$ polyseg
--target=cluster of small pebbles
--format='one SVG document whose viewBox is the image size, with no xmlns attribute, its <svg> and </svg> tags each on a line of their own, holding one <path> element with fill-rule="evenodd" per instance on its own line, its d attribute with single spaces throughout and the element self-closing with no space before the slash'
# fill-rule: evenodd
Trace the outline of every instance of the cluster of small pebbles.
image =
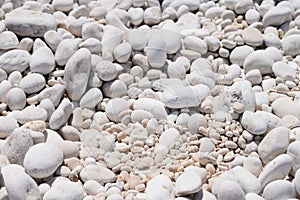
<svg viewBox="0 0 300 200">
<path fill-rule="evenodd" d="M 34 1 L 20 0 L 0 0 L 0 192 L 0 200 L 196 200 L 291 200 L 300 199 L 300 15 L 300 0 L 38 0 Z"/>
</svg>

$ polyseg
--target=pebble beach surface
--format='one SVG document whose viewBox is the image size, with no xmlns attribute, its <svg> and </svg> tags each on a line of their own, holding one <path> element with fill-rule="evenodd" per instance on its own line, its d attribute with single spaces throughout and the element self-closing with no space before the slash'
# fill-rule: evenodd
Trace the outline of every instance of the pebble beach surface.
<svg viewBox="0 0 300 200">
<path fill-rule="evenodd" d="M 300 200 L 300 4 L 299 0 L 70 0 L 0 0 L 0 200 L 261 200 Z"/>
</svg>

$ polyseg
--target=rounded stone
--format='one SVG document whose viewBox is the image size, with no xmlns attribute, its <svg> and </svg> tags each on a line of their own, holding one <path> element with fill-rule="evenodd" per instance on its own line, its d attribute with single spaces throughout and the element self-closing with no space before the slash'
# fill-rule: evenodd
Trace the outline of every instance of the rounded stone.
<svg viewBox="0 0 300 200">
<path fill-rule="evenodd" d="M 263 36 L 259 30 L 255 28 L 249 27 L 245 29 L 244 29 L 242 33 L 242 36 L 246 44 L 250 45 L 251 46 L 255 46 L 253 47 L 259 46 L 263 44 Z"/>
<path fill-rule="evenodd" d="M 271 74 L 272 72 L 272 66 L 274 62 L 272 58 L 263 50 L 257 50 L 248 55 L 244 62 L 243 67 L 246 72 L 247 72 L 253 69 L 259 69 L 262 75 Z"/>
<path fill-rule="evenodd" d="M 12 88 L 7 94 L 6 98 L 6 102 L 8 106 L 11 110 L 19 110 L 23 109 L 26 105 L 26 95 L 24 91 L 20 88 Z"/>
<path fill-rule="evenodd" d="M 38 92 L 43 88 L 45 87 L 46 82 L 45 77 L 38 73 L 32 73 L 27 75 L 21 80 L 19 84 L 20 88 L 24 90 L 25 93 L 30 94 Z"/>
</svg>

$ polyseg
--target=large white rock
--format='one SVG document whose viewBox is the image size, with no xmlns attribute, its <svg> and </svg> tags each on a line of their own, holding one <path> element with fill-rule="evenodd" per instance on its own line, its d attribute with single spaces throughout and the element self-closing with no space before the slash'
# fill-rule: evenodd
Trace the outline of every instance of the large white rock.
<svg viewBox="0 0 300 200">
<path fill-rule="evenodd" d="M 58 45 L 55 52 L 55 59 L 56 63 L 60 66 L 64 66 L 70 58 L 78 49 L 79 45 L 77 40 L 73 39 L 63 39 Z"/>
<path fill-rule="evenodd" d="M 256 115 L 257 114 L 250 111 L 245 111 L 243 114 L 241 121 L 242 126 L 247 130 L 253 134 L 256 135 L 260 135 L 266 132 L 267 128 L 267 124 L 265 120 L 261 117 Z"/>
<path fill-rule="evenodd" d="M 50 48 L 46 47 L 42 47 L 38 49 L 32 54 L 30 61 L 30 69 L 33 73 L 34 72 L 42 74 L 47 74 L 51 72 L 55 67 L 55 58 Z"/>
<path fill-rule="evenodd" d="M 92 88 L 88 90 L 81 99 L 80 102 L 80 107 L 83 108 L 87 108 L 92 110 L 95 109 L 96 105 L 102 101 L 103 97 L 103 95 L 100 89 L 96 88 Z"/>
<path fill-rule="evenodd" d="M 257 194 L 259 194 L 261 187 L 260 183 L 257 178 L 256 176 L 255 176 L 250 172 L 246 169 L 240 166 L 237 166 L 232 169 L 232 174 L 236 177 L 237 181 L 245 193 L 246 194 L 251 192 Z"/>
<path fill-rule="evenodd" d="M 288 80 L 293 81 L 295 79 L 296 75 L 296 69 L 295 69 L 290 65 L 284 62 L 280 61 L 279 62 L 275 62 L 272 67 L 272 70 L 277 77 L 280 77 L 284 79 L 284 80 Z"/>
<path fill-rule="evenodd" d="M 35 178 L 44 178 L 49 176 L 53 174 L 60 165 L 62 164 L 63 160 L 63 152 L 57 147 L 51 144 L 44 143 L 40 143 L 31 147 L 27 152 L 24 159 L 24 167 L 27 173 L 31 176 Z"/>
<path fill-rule="evenodd" d="M 174 198 L 173 189 L 173 185 L 170 179 L 165 175 L 158 175 L 153 178 L 147 183 L 146 192 L 146 199 L 149 200 L 159 199 L 162 200 L 169 200 L 173 198 Z"/>
<path fill-rule="evenodd" d="M 262 45 L 264 40 L 263 41 L 263 36 L 259 30 L 255 28 L 249 27 L 247 28 L 245 28 L 242 33 L 242 36 L 246 44 L 251 45 L 249 46 L 254 46 L 254 47 Z"/>
<path fill-rule="evenodd" d="M 149 41 L 146 50 L 146 55 L 149 63 L 151 67 L 156 68 L 162 68 L 164 65 L 166 61 L 167 51 L 165 42 L 163 39 L 163 38 L 155 36 L 156 37 L 152 37 Z"/>
<path fill-rule="evenodd" d="M 294 176 L 294 180 L 293 181 L 294 187 L 296 191 L 296 192 L 299 196 L 300 192 L 300 170 L 297 170 Z"/>
<path fill-rule="evenodd" d="M 19 47 L 19 41 L 17 37 L 14 32 L 9 31 L 5 31 L 0 34 L 0 49 L 2 50 L 6 50 L 15 49 Z"/>
<path fill-rule="evenodd" d="M 65 66 L 64 79 L 65 84 L 67 93 L 70 99 L 76 101 L 80 100 L 84 93 L 85 93 L 89 78 L 90 71 L 91 67 L 91 55 L 90 51 L 84 48 L 81 48 L 69 59 Z"/>
<path fill-rule="evenodd" d="M 84 192 L 82 187 L 78 184 L 74 182 L 72 182 L 68 180 L 63 179 L 61 180 L 55 180 L 50 189 L 44 195 L 43 199 L 46 200 L 60 199 L 63 200 L 78 199 L 82 199 L 84 195 Z"/>
<path fill-rule="evenodd" d="M 23 165 L 24 158 L 26 154 L 26 153 L 34 144 L 32 137 L 29 130 L 28 129 L 20 128 L 16 128 L 10 136 L 6 141 L 4 145 L 2 150 L 2 154 L 6 156 L 10 162 L 12 164 L 16 164 Z"/>
<path fill-rule="evenodd" d="M 282 49 L 285 55 L 287 55 L 294 56 L 299 54 L 300 52 L 300 35 L 296 34 L 291 34 L 293 35 L 287 35 L 282 41 Z"/>
<path fill-rule="evenodd" d="M 267 163 L 279 155 L 285 153 L 288 147 L 289 143 L 289 138 L 290 136 L 288 128 L 287 128 L 283 126 L 280 126 L 273 129 L 268 133 L 266 135 L 263 139 L 258 146 L 258 153 L 263 163 Z"/>
<path fill-rule="evenodd" d="M 7 191 L 9 199 L 20 199 L 35 200 L 39 200 L 41 199 L 39 189 L 35 181 L 27 174 L 25 172 L 23 167 L 19 165 L 13 164 L 5 166 L 1 169 L 1 172 L 4 182 L 5 187 Z"/>
<path fill-rule="evenodd" d="M 271 105 L 274 113 L 279 117 L 281 118 L 287 115 L 292 115 L 295 109 L 295 104 L 291 99 L 291 98 L 284 96 L 285 97 L 280 97 L 275 100 Z"/>
<path fill-rule="evenodd" d="M 11 12 L 10 12 L 5 15 L 5 22 L 7 29 L 21 36 L 38 37 L 43 37 L 44 34 L 49 30 L 55 30 L 56 28 L 56 23 L 55 19 L 51 14 L 45 13 L 38 11 L 22 9 L 16 9 Z"/>
<path fill-rule="evenodd" d="M 286 180 L 276 180 L 266 185 L 266 186 L 263 191 L 263 192 L 262 196 L 267 200 L 271 199 L 274 200 L 289 199 L 296 198 L 296 192 L 293 184 L 290 182 Z"/>
<path fill-rule="evenodd" d="M 18 49 L 14 49 L 9 51 L 8 51 L 1 55 L 0 58 L 0 68 L 2 68 L 6 73 L 10 73 L 14 71 L 17 71 L 22 72 L 26 70 L 28 68 L 30 60 L 30 55 L 27 51 Z"/>
<path fill-rule="evenodd" d="M 123 117 L 127 114 L 129 114 L 129 104 L 125 99 L 119 98 L 114 98 L 109 101 L 106 106 L 105 113 L 109 119 L 115 122 L 117 122 L 121 121 Z"/>
<path fill-rule="evenodd" d="M 258 178 L 258 179 L 261 184 L 261 189 L 265 188 L 266 185 L 273 181 L 285 178 L 289 173 L 292 167 L 292 159 L 289 155 L 285 154 L 281 154 L 275 158 L 266 165 L 263 170 L 260 174 Z"/>
<path fill-rule="evenodd" d="M 272 58 L 263 50 L 257 50 L 248 55 L 244 62 L 243 67 L 246 72 L 247 72 L 254 69 L 259 69 L 262 74 L 263 75 L 272 73 L 272 66 L 274 62 Z"/>
<path fill-rule="evenodd" d="M 43 88 L 44 88 L 46 84 L 46 80 L 45 80 L 44 76 L 38 73 L 32 73 L 27 75 L 20 81 L 19 85 L 21 89 L 22 88 L 26 94 L 31 94 L 37 92 L 38 92 Z"/>
<path fill-rule="evenodd" d="M 15 87 L 8 91 L 6 98 L 6 102 L 8 106 L 11 110 L 22 110 L 26 105 L 26 95 L 24 91 L 20 88 Z"/>
<path fill-rule="evenodd" d="M 12 132 L 13 134 L 14 128 L 15 130 L 19 126 L 17 122 L 14 118 L 6 116 L 1 116 L 0 119 L 0 138 L 5 138 L 11 134 Z"/>
<path fill-rule="evenodd" d="M 201 190 L 202 180 L 201 182 L 201 177 L 195 171 L 191 170 L 185 172 L 178 177 L 176 181 L 175 190 L 176 196 L 183 196 L 192 194 L 196 193 Z"/>
<path fill-rule="evenodd" d="M 158 145 L 156 146 L 155 151 L 156 154 L 167 154 L 171 148 L 173 148 L 177 143 L 181 143 L 182 141 L 179 131 L 174 128 L 170 128 L 166 130 L 161 134 L 161 135 L 159 139 Z"/>
<path fill-rule="evenodd" d="M 290 20 L 292 20 L 292 11 L 289 7 L 283 6 L 276 6 L 267 11 L 265 15 L 263 17 L 262 22 L 265 27 L 270 26 L 278 26 Z"/>
</svg>

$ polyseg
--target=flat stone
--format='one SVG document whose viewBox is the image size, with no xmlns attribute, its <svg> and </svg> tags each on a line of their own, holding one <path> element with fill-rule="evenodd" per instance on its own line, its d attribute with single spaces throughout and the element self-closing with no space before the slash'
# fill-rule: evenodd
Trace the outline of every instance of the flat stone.
<svg viewBox="0 0 300 200">
<path fill-rule="evenodd" d="M 173 198 L 174 198 L 173 190 L 173 186 L 171 180 L 165 175 L 157 175 L 148 182 L 146 188 L 146 193 L 147 197 L 146 200 L 160 199 L 163 200 L 169 200 Z"/>
<path fill-rule="evenodd" d="M 178 196 L 183 196 L 196 193 L 201 190 L 202 180 L 201 182 L 201 177 L 195 172 L 191 170 L 186 172 L 185 172 L 178 177 L 176 181 L 175 192 L 177 197 Z"/>
<path fill-rule="evenodd" d="M 26 174 L 24 169 L 22 166 L 15 164 L 12 164 L 5 166 L 1 169 L 1 173 L 3 178 L 5 187 L 7 191 L 9 199 L 20 199 L 37 200 L 41 199 L 39 189 L 35 181 L 27 174 Z"/>
<path fill-rule="evenodd" d="M 263 170 L 260 174 L 258 178 L 260 183 L 261 183 L 261 188 L 264 189 L 266 185 L 273 181 L 282 179 L 286 177 L 289 173 L 292 167 L 292 159 L 289 155 L 285 154 L 281 154 L 275 158 L 266 165 L 265 166 Z"/>
<path fill-rule="evenodd" d="M 258 153 L 263 163 L 267 163 L 279 155 L 284 153 L 287 149 L 289 144 L 289 131 L 286 127 L 282 126 L 280 126 L 273 129 L 268 133 L 266 135 L 263 139 L 259 144 L 258 149 Z"/>
<path fill-rule="evenodd" d="M 31 57 L 30 64 L 30 69 L 33 73 L 34 72 L 42 74 L 49 74 L 55 67 L 55 58 L 50 48 L 46 47 L 42 47 L 33 52 L 33 53 Z"/>
<path fill-rule="evenodd" d="M 14 71 L 17 71 L 22 72 L 26 70 L 28 68 L 30 60 L 30 55 L 27 51 L 18 49 L 14 49 L 6 52 L 0 56 L 0 68 L 2 68 L 6 73 L 10 73 Z"/>
<path fill-rule="evenodd" d="M 64 79 L 65 84 L 67 93 L 70 99 L 73 100 L 78 101 L 83 95 L 85 93 L 89 77 L 91 66 L 91 55 L 90 51 L 84 48 L 81 48 L 70 58 L 66 64 L 65 68 Z"/>
<path fill-rule="evenodd" d="M 55 19 L 51 14 L 45 13 L 38 11 L 29 10 L 21 9 L 16 9 L 11 12 L 7 13 L 5 17 L 5 23 L 7 28 L 11 31 L 20 36 L 39 37 L 43 37 L 43 36 L 47 31 L 52 30 L 56 30 L 56 23 Z"/>
<path fill-rule="evenodd" d="M 74 0 L 67 0 L 62 2 L 62 1 L 57 0 L 53 0 L 52 3 L 52 5 L 54 9 L 59 11 L 66 12 L 70 11 L 73 7 L 74 2 L 72 1 Z"/>
<path fill-rule="evenodd" d="M 27 173 L 31 176 L 35 178 L 44 178 L 49 176 L 53 174 L 60 165 L 62 164 L 63 160 L 63 154 L 61 150 L 55 146 L 51 144 L 44 143 L 40 143 L 31 147 L 27 152 L 24 159 L 24 167 Z"/>
<path fill-rule="evenodd" d="M 266 199 L 272 199 L 276 200 L 283 199 L 289 199 L 296 198 L 296 192 L 293 184 L 290 182 L 286 180 L 276 180 L 266 185 L 266 186 L 263 191 L 263 192 L 262 196 Z"/>
<path fill-rule="evenodd" d="M 80 173 L 81 180 L 84 182 L 88 181 L 89 180 L 94 180 L 101 184 L 110 183 L 114 182 L 115 181 L 117 177 L 116 176 L 112 171 L 105 167 L 101 166 L 94 165 L 90 164 L 90 165 L 85 166 Z"/>
</svg>

